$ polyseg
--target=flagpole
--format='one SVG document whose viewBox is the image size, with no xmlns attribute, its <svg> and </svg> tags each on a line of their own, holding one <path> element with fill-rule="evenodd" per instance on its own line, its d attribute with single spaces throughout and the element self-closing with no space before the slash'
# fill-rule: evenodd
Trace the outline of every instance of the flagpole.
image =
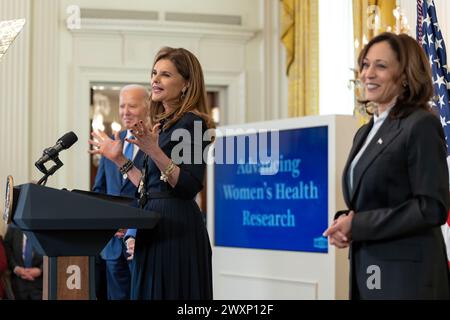
<svg viewBox="0 0 450 320">
<path fill-rule="evenodd" d="M 423 18 L 423 0 L 417 0 L 417 36 L 418 36 L 416 40 L 417 40 L 419 44 L 422 44 L 423 32 L 422 28 Z"/>
</svg>

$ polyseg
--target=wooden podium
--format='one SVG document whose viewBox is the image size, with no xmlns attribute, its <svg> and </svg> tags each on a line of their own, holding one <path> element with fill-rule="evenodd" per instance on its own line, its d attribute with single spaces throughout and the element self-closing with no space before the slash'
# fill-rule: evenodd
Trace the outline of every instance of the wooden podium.
<svg viewBox="0 0 450 320">
<path fill-rule="evenodd" d="M 38 253 L 44 256 L 43 298 L 49 300 L 84 300 L 95 299 L 95 265 L 94 258 L 103 248 L 119 228 L 130 228 L 151 229 L 156 225 L 160 217 L 158 213 L 142 210 L 131 206 L 133 199 L 121 197 L 109 196 L 92 192 L 60 190 L 34 184 L 25 184 L 13 188 L 14 199 L 11 212 L 13 223 L 23 231 L 32 242 L 35 249 Z"/>
</svg>

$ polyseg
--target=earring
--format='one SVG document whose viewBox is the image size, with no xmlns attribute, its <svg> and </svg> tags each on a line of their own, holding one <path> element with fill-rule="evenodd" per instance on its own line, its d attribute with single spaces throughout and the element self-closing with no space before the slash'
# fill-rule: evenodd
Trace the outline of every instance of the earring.
<svg viewBox="0 0 450 320">
<path fill-rule="evenodd" d="M 402 83 L 402 85 L 405 89 L 408 85 L 408 83 L 405 79 Z"/>
<path fill-rule="evenodd" d="M 181 100 L 184 100 L 185 96 L 185 94 L 187 90 L 188 89 L 184 88 L 182 90 Z"/>
</svg>

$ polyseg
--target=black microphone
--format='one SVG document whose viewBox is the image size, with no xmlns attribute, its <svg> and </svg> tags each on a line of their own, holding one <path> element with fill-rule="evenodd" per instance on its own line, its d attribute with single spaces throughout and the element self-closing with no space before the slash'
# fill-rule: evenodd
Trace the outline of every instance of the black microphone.
<svg viewBox="0 0 450 320">
<path fill-rule="evenodd" d="M 43 167 L 43 164 L 49 161 L 50 160 L 55 160 L 58 156 L 60 151 L 70 148 L 78 139 L 78 138 L 75 133 L 71 131 L 65 134 L 60 138 L 58 140 L 54 146 L 48 148 L 43 151 L 43 155 L 40 159 L 36 161 L 35 165 L 40 171 Z"/>
</svg>

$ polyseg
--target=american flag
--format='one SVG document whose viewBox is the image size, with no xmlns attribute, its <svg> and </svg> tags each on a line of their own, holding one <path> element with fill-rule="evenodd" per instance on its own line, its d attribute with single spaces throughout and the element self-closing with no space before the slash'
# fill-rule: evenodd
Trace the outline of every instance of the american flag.
<svg viewBox="0 0 450 320">
<path fill-rule="evenodd" d="M 441 123 L 443 127 L 448 145 L 450 144 L 450 67 L 447 63 L 446 50 L 442 33 L 437 20 L 436 7 L 433 0 L 417 0 L 417 39 L 424 49 L 428 57 L 432 71 L 436 99 L 432 103 L 433 108 L 438 111 Z M 449 219 L 442 229 L 447 247 L 447 254 L 450 262 L 450 216 Z M 450 148 L 447 148 L 447 155 L 450 156 Z M 446 161 L 449 162 L 449 156 Z"/>
</svg>

